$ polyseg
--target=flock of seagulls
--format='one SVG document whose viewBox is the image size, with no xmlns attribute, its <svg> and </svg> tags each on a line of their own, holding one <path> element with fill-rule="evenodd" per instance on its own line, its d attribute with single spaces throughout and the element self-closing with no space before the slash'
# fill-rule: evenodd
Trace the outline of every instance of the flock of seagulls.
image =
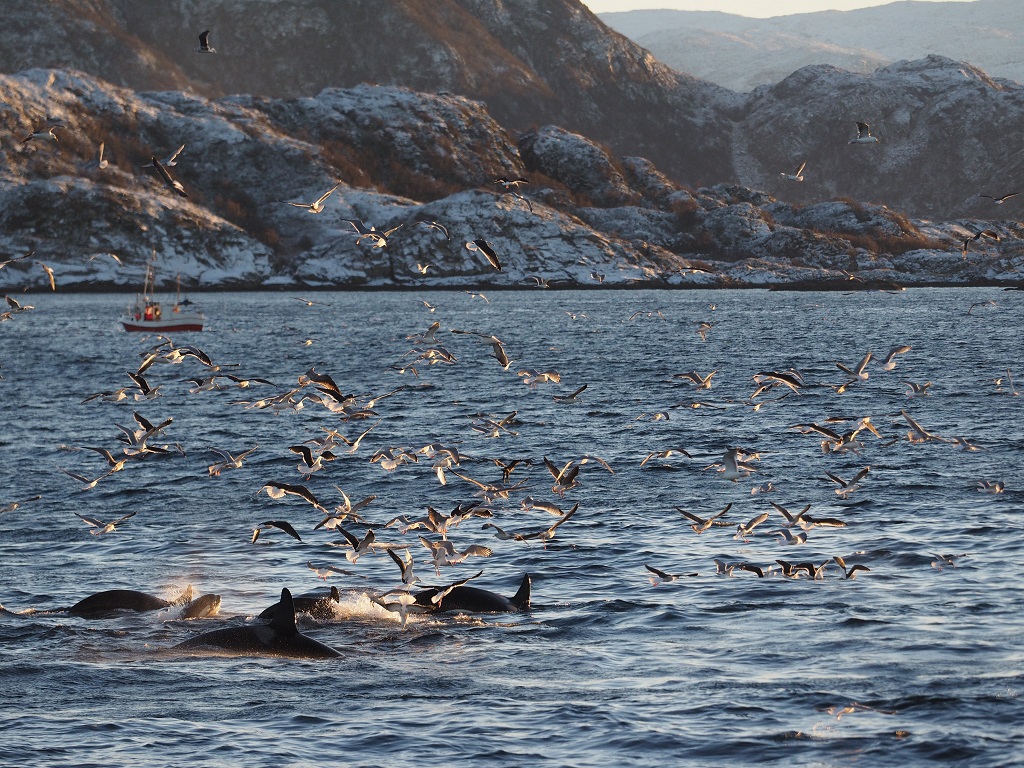
<svg viewBox="0 0 1024 768">
<path fill-rule="evenodd" d="M 295 476 L 265 478 L 252 494 L 294 513 L 312 508 L 319 522 L 303 528 L 277 513 L 251 527 L 250 545 L 306 546 L 312 537 L 331 537 L 349 567 L 378 556 L 396 566 L 395 585 L 369 595 L 372 602 L 389 613 L 397 613 L 404 630 L 411 615 L 426 612 L 413 590 L 426 587 L 414 569 L 418 563 L 431 568 L 436 578 L 469 561 L 491 557 L 494 550 L 480 541 L 452 541 L 476 522 L 476 534 L 514 545 L 546 547 L 576 520 L 582 503 L 567 501 L 585 481 L 584 468 L 616 474 L 609 462 L 589 453 L 559 460 L 503 454 L 499 457 L 470 456 L 459 442 L 363 447 L 384 419 L 377 410 L 387 398 L 412 396 L 416 388 L 409 384 L 374 396 L 346 394 L 331 375 L 314 367 L 297 374 L 286 387 L 261 377 L 239 375 L 239 364 L 216 364 L 202 349 L 163 338 L 143 352 L 137 370 L 127 372 L 128 384 L 87 395 L 82 402 L 158 402 L 169 382 L 150 383 L 174 365 L 199 366 L 198 375 L 183 379 L 190 397 L 223 390 L 257 391 L 258 397 L 232 401 L 231 406 L 278 415 L 319 408 L 329 423 L 303 441 L 274 447 L 206 448 L 217 458 L 206 467 L 210 482 L 219 482 L 228 471 L 241 471 L 259 450 L 295 460 Z M 332 463 L 355 461 L 363 450 L 366 464 L 387 473 L 408 472 L 422 463 L 439 485 L 458 484 L 472 497 L 445 513 L 428 505 L 422 517 L 402 515 L 377 525 L 368 519 L 376 494 L 355 502 L 336 484 L 337 496 L 310 487 L 331 472 Z M 735 501 L 716 511 L 696 511 L 673 505 L 694 535 L 710 538 L 721 528 L 744 546 L 758 538 L 786 548 L 799 548 L 820 531 L 846 529 L 847 521 L 832 515 L 811 515 L 812 504 L 786 506 L 768 500 L 769 509 L 730 518 Z M 475 337 L 487 351 L 474 364 L 495 366 L 533 391 L 562 383 L 559 370 L 516 364 L 499 335 L 478 330 L 444 329 L 437 320 L 420 333 L 406 337 L 412 345 L 390 369 L 420 379 L 420 369 L 464 364 L 447 345 L 456 336 Z M 114 424 L 116 445 L 65 447 L 65 451 L 89 453 L 103 467 L 76 471 L 60 468 L 84 492 L 142 463 L 184 456 L 184 447 L 166 436 L 174 424 L 173 416 L 153 421 L 134 410 L 134 426 Z M 943 443 L 974 451 L 981 448 L 967 437 L 943 437 L 924 427 L 903 408 L 898 411 L 908 430 L 905 435 L 884 436 L 866 414 L 791 427 L 820 441 L 824 456 L 859 456 L 872 435 L 880 445 Z M 872 569 L 850 555 L 834 555 L 820 562 L 779 557 L 772 564 L 713 558 L 715 575 L 822 580 L 834 573 L 849 581 Z M 766 403 L 801 396 L 810 386 L 799 370 L 759 371 L 752 376 L 755 391 L 742 404 L 757 410 Z M 834 362 L 846 381 L 827 385 L 838 395 L 867 383 L 873 371 L 893 372 L 913 347 L 898 343 L 878 361 L 869 350 L 855 363 Z M 733 486 L 763 473 L 759 452 L 724 446 L 707 467 Z M 509 441 L 519 436 L 517 414 L 479 414 L 465 426 L 478 441 Z M 871 465 L 862 466 L 846 477 L 828 470 L 823 479 L 842 503 L 872 483 Z M 637 470 L 652 471 L 673 461 L 694 461 L 694 453 L 678 445 L 647 452 L 637 463 Z M 358 219 L 346 219 L 358 242 L 382 249 L 405 223 L 381 230 Z M 153 154 L 148 165 L 171 193 L 188 199 L 186 188 L 169 174 L 184 149 L 184 144 L 161 160 Z M 693 370 L 669 377 L 693 392 L 712 392 L 717 369 L 703 374 Z M 138 513 L 134 511 L 109 521 L 76 513 L 95 536 L 115 533 Z M 502 272 L 501 258 L 487 239 L 475 238 L 464 243 L 467 250 L 480 254 L 495 271 Z M 581 404 L 592 394 L 587 383 L 573 382 L 571 393 L 550 395 L 560 407 Z M 546 525 L 499 525 L 494 518 L 514 510 L 523 515 L 548 515 Z M 429 587 L 435 607 L 480 574 Z M 675 573 L 644 563 L 652 585 L 669 584 L 699 572 Z M 311 202 L 278 201 L 313 214 L 322 213 L 339 183 Z M 527 179 L 494 179 L 504 194 L 533 206 L 518 190 Z M 978 480 L 977 491 L 994 496 L 1005 492 L 1002 480 Z M 22 141 L 58 141 L 55 125 L 26 136 Z M 859 122 L 853 144 L 877 143 L 867 124 Z M 905 382 L 909 397 L 927 397 L 932 383 Z M 353 571 L 306 562 L 323 579 Z M 7 296 L 6 319 L 33 308 Z M 447 227 L 435 221 L 406 222 L 425 227 L 451 241 Z M 715 323 L 698 321 L 695 332 L 703 344 L 715 331 Z M 11 513 L 43 496 L 36 495 L 0 506 L 1 513 Z M 627 319 L 667 320 L 661 310 L 640 310 Z M 750 489 L 751 497 L 778 493 L 772 482 L 764 481 Z M 537 490 L 536 475 L 523 476 L 535 465 L 547 472 L 542 492 Z M 215 53 L 207 30 L 201 34 L 196 52 Z M 998 234 L 986 229 L 963 241 L 963 248 L 982 238 L 998 240 Z M 961 555 L 935 555 L 937 567 L 954 567 Z M 691 400 L 688 407 L 725 408 L 722 404 Z M 784 178 L 802 182 L 805 163 Z M 650 421 L 669 421 L 669 411 L 653 411 Z M 33 257 L 31 253 L 0 261 L 0 267 Z M 101 142 L 95 167 L 107 167 Z M 308 309 L 324 304 L 294 296 Z M 998 205 L 1018 194 L 1013 193 L 992 199 Z M 41 264 L 55 290 L 53 270 Z M 423 306 L 432 314 L 438 308 L 424 301 Z M 470 472 L 483 464 L 489 473 Z M 351 428 L 375 420 L 368 428 Z"/>
<path fill-rule="evenodd" d="M 864 122 L 856 121 L 856 135 L 848 143 L 852 145 L 878 144 L 879 139 L 871 133 L 870 125 Z M 986 229 L 972 233 L 962 241 L 962 255 L 966 257 L 969 245 L 983 238 L 998 242 L 1000 238 L 997 232 L 990 229 Z M 780 176 L 788 181 L 799 182 L 804 182 L 804 170 L 807 165 L 806 161 L 801 163 L 793 173 L 781 172 Z M 994 196 L 980 193 L 977 197 L 990 200 L 996 205 L 1001 205 L 1020 194 L 1016 191 L 998 196 Z"/>
<path fill-rule="evenodd" d="M 384 523 L 373 523 L 366 517 L 376 494 L 354 503 L 340 486 L 333 486 L 341 499 L 330 499 L 312 485 L 337 460 L 354 461 L 383 419 L 379 405 L 393 396 L 409 397 L 416 389 L 408 384 L 374 396 L 346 394 L 331 375 L 314 367 L 296 375 L 292 386 L 276 385 L 266 378 L 239 375 L 237 364 L 216 364 L 203 350 L 164 338 L 141 352 L 138 370 L 127 372 L 132 385 L 96 392 L 83 400 L 158 402 L 167 383 L 151 384 L 147 376 L 187 362 L 203 372 L 180 381 L 191 383 L 190 394 L 259 387 L 272 393 L 232 402 L 235 407 L 278 414 L 316 407 L 343 424 L 373 421 L 353 432 L 326 425 L 305 441 L 280 446 L 280 454 L 296 456 L 298 478 L 279 477 L 265 480 L 255 491 L 284 506 L 292 499 L 314 509 L 319 521 L 306 532 L 282 515 L 268 515 L 252 528 L 250 543 L 264 545 L 271 530 L 301 546 L 313 535 L 333 534 L 349 568 L 368 558 L 385 557 L 397 567 L 398 584 L 369 594 L 371 601 L 406 625 L 419 612 L 413 589 L 422 584 L 414 566 L 421 561 L 440 579 L 447 570 L 494 553 L 483 541 L 455 542 L 456 535 L 473 519 L 481 521 L 479 531 L 511 544 L 547 546 L 580 511 L 580 501 L 567 505 L 562 501 L 579 489 L 585 466 L 593 464 L 615 475 L 609 462 L 589 453 L 564 461 L 519 456 L 488 459 L 468 455 L 460 442 L 377 446 L 363 460 L 390 474 L 426 462 L 440 486 L 457 482 L 475 497 L 445 513 L 428 506 L 423 516 L 400 515 Z M 735 501 L 711 511 L 674 506 L 694 535 L 714 536 L 722 528 L 745 547 L 757 540 L 787 549 L 803 547 L 818 531 L 844 530 L 849 524 L 835 513 L 813 514 L 811 502 L 796 507 L 766 498 L 766 508 L 737 517 L 731 515 Z M 410 348 L 402 357 L 415 359 L 392 368 L 401 375 L 418 367 L 465 365 L 449 346 L 458 336 L 480 341 L 490 352 L 476 357 L 478 366 L 491 359 L 497 370 L 512 373 L 531 389 L 562 382 L 559 370 L 513 365 L 504 341 L 492 332 L 452 328 L 446 331 L 436 319 L 424 331 L 407 336 Z M 860 456 L 870 435 L 883 447 L 895 444 L 948 443 L 969 451 L 982 448 L 965 436 L 942 437 L 917 421 L 905 408 L 898 412 L 908 429 L 905 435 L 885 435 L 866 414 L 793 425 L 792 430 L 818 438 L 823 456 Z M 61 470 L 87 490 L 142 461 L 184 455 L 183 447 L 164 438 L 175 422 L 172 416 L 154 423 L 135 410 L 132 428 L 117 424 L 119 447 L 85 446 L 69 449 L 94 453 L 107 465 L 101 473 Z M 841 384 L 811 383 L 796 369 L 757 371 L 752 377 L 754 391 L 743 405 L 772 403 L 803 394 L 811 387 L 831 388 L 838 394 L 866 385 L 875 371 L 892 376 L 914 347 L 897 343 L 878 359 L 869 350 L 853 364 L 834 361 L 835 368 L 847 377 Z M 872 571 L 857 555 L 837 554 L 816 562 L 781 555 L 772 563 L 714 558 L 715 575 L 821 580 L 832 574 L 847 580 Z M 778 496 L 773 482 L 752 480 L 763 474 L 760 452 L 729 446 L 707 466 L 728 483 L 751 482 L 750 497 Z M 829 469 L 823 477 L 841 504 L 870 486 L 871 466 L 864 465 L 847 474 Z M 479 417 L 466 426 L 481 439 L 499 441 L 517 438 L 517 412 Z M 254 445 L 238 450 L 209 447 L 217 459 L 206 468 L 211 480 L 244 467 L 257 451 L 275 450 Z M 665 467 L 677 460 L 685 465 L 701 457 L 679 444 L 638 456 L 637 470 Z M 520 512 L 552 515 L 555 521 L 538 527 L 508 526 L 494 519 L 507 512 L 518 494 Z M 668 378 L 702 391 L 714 391 L 716 371 L 675 373 Z M 657 564 L 643 563 L 653 585 L 664 585 L 701 572 L 673 573 Z M 94 535 L 111 534 L 136 514 L 131 513 L 109 522 L 80 514 Z M 541 463 L 550 477 L 549 500 L 538 494 L 535 477 L 519 473 Z M 568 394 L 551 396 L 555 403 L 576 404 L 590 392 L 585 382 Z M 995 496 L 1004 492 L 1003 481 L 986 479 L 977 481 L 978 491 Z M 482 475 L 469 469 L 489 460 L 500 470 L 500 478 Z M 352 573 L 347 569 L 310 565 L 323 578 Z M 436 595 L 463 586 L 475 576 L 431 587 Z M 931 383 L 906 382 L 914 397 L 926 397 Z M 699 325 L 702 345 L 715 329 L 715 323 Z M 702 407 L 727 407 L 729 403 L 699 402 Z M 5 512 L 16 509 L 28 500 L 8 503 Z M 295 297 L 310 309 L 320 304 Z M 659 309 L 646 315 L 665 320 Z M 414 541 L 401 538 L 419 531 Z"/>
</svg>

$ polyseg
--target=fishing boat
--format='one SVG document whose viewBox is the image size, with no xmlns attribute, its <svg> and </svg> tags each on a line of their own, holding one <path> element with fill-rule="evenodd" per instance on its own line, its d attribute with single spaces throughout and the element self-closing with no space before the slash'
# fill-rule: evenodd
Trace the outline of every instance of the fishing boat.
<svg viewBox="0 0 1024 768">
<path fill-rule="evenodd" d="M 205 320 L 204 314 L 188 299 L 181 299 L 180 276 L 177 282 L 177 291 L 174 303 L 168 312 L 165 312 L 161 303 L 155 296 L 156 275 L 155 260 L 151 260 L 147 267 L 143 289 L 120 319 L 125 331 L 132 332 L 171 332 L 202 331 Z"/>
</svg>

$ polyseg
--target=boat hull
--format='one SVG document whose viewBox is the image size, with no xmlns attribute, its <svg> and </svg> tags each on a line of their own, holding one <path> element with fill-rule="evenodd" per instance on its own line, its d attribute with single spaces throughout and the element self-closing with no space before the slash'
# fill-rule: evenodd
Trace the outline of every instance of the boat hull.
<svg viewBox="0 0 1024 768">
<path fill-rule="evenodd" d="M 139 319 L 129 315 L 121 316 L 120 321 L 126 332 L 199 332 L 203 330 L 205 319 L 204 315 L 188 314 L 178 314 L 171 317 L 151 320 Z"/>
</svg>

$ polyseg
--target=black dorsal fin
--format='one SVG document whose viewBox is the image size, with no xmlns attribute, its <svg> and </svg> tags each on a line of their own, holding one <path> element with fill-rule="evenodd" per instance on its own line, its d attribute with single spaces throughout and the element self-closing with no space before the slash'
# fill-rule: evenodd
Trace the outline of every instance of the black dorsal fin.
<svg viewBox="0 0 1024 768">
<path fill-rule="evenodd" d="M 282 588 L 281 598 L 270 625 L 277 633 L 284 635 L 293 635 L 298 633 L 295 621 L 295 612 L 292 597 L 290 591 L 286 588 Z"/>
<path fill-rule="evenodd" d="M 520 587 L 516 594 L 510 599 L 510 603 L 518 610 L 525 610 L 530 607 L 531 593 L 531 580 L 530 576 L 527 572 L 524 576 Z"/>
</svg>

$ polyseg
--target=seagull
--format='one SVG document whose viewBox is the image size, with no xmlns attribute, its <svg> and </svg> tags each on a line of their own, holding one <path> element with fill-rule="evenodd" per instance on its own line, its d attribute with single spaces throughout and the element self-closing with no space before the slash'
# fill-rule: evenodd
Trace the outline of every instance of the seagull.
<svg viewBox="0 0 1024 768">
<path fill-rule="evenodd" d="M 364 240 L 370 240 L 372 248 L 382 248 L 386 246 L 389 238 L 393 233 L 404 225 L 400 224 L 388 230 L 379 230 L 373 225 L 367 227 L 361 220 L 355 219 L 342 219 L 351 225 L 358 235 L 356 239 L 357 246 Z"/>
<path fill-rule="evenodd" d="M 573 517 L 579 507 L 578 502 L 552 525 L 546 529 L 521 535 L 524 540 L 538 540 L 546 542 L 553 538 L 558 527 Z"/>
<path fill-rule="evenodd" d="M 920 384 L 909 381 L 903 382 L 909 387 L 909 391 L 906 393 L 908 397 L 927 396 L 928 394 L 928 390 L 932 385 L 931 381 Z"/>
<path fill-rule="evenodd" d="M 104 448 L 88 446 L 83 446 L 83 449 L 93 451 L 101 455 L 105 460 L 110 468 L 108 475 L 114 472 L 121 471 L 124 467 L 126 462 L 133 458 L 129 455 L 123 454 L 118 458 L 114 458 L 110 451 Z"/>
<path fill-rule="evenodd" d="M 856 490 L 858 483 L 870 472 L 870 467 L 865 467 L 860 470 L 848 481 L 844 480 L 840 477 L 827 471 L 825 472 L 826 476 L 840 487 L 835 488 L 835 493 L 840 497 L 845 499 L 848 495 Z"/>
<path fill-rule="evenodd" d="M 1013 381 L 1011 372 L 1009 368 L 1006 371 L 1006 378 L 1009 386 L 1010 394 L 1013 396 L 1017 396 L 1020 394 L 1015 388 Z"/>
<path fill-rule="evenodd" d="M 857 136 L 853 139 L 849 141 L 849 144 L 864 144 L 877 143 L 878 139 L 871 134 L 869 124 L 862 122 L 857 122 Z"/>
<path fill-rule="evenodd" d="M 645 458 L 640 462 L 640 468 L 653 459 L 667 459 L 676 454 L 684 455 L 688 458 L 692 459 L 692 455 L 688 453 L 685 449 L 677 448 L 670 448 L 664 450 L 648 453 Z"/>
<path fill-rule="evenodd" d="M 678 378 L 690 381 L 697 386 L 698 390 L 710 389 L 712 379 L 718 370 L 713 370 L 706 376 L 702 376 L 696 372 L 692 371 L 687 373 L 680 374 L 676 374 L 671 378 Z"/>
<path fill-rule="evenodd" d="M 955 568 L 957 565 L 956 561 L 963 557 L 967 557 L 967 554 L 936 554 L 934 555 L 937 559 L 931 563 L 931 566 L 941 570 L 942 567 L 947 566 Z"/>
<path fill-rule="evenodd" d="M 907 439 L 913 443 L 921 443 L 935 440 L 942 441 L 942 438 L 937 435 L 928 432 L 915 421 L 905 410 L 901 409 L 900 413 L 909 424 L 911 431 L 907 433 Z"/>
<path fill-rule="evenodd" d="M 767 520 L 770 513 L 766 511 L 756 516 L 746 523 L 737 525 L 737 532 L 734 537 L 736 539 L 741 539 L 746 543 L 747 537 L 751 535 L 754 529 L 759 525 Z"/>
<path fill-rule="evenodd" d="M 291 524 L 286 521 L 280 520 L 265 521 L 258 527 L 254 529 L 252 534 L 251 543 L 255 543 L 263 529 L 270 527 L 278 528 L 297 540 L 301 542 L 302 540 Z"/>
<path fill-rule="evenodd" d="M 725 478 L 734 482 L 741 478 L 747 477 L 752 473 L 758 470 L 744 460 L 747 458 L 738 448 L 730 448 L 723 457 L 724 473 Z"/>
<path fill-rule="evenodd" d="M 727 563 L 718 559 L 713 560 L 716 566 L 716 575 L 733 576 L 733 571 L 739 564 Z"/>
<path fill-rule="evenodd" d="M 506 189 L 514 188 L 518 186 L 530 183 L 526 178 L 518 178 L 510 179 L 503 177 L 501 177 L 494 180 L 494 183 L 500 185 Z"/>
<path fill-rule="evenodd" d="M 972 242 L 976 241 L 983 237 L 995 241 L 1000 241 L 1000 237 L 998 233 L 992 230 L 981 230 L 964 239 L 962 242 L 962 255 L 966 257 L 968 249 L 968 245 Z"/>
<path fill-rule="evenodd" d="M 398 556 L 393 549 L 389 548 L 387 551 L 390 556 L 399 567 L 401 571 L 401 576 L 403 584 L 410 586 L 419 581 L 419 577 L 415 576 L 413 572 L 414 561 L 412 555 L 407 550 L 405 559 Z"/>
<path fill-rule="evenodd" d="M 37 495 L 17 501 L 10 502 L 0 507 L 0 513 L 6 513 L 15 511 L 23 504 L 41 499 L 42 495 Z"/>
<path fill-rule="evenodd" d="M 995 300 L 990 299 L 985 301 L 972 303 L 968 309 L 967 314 L 970 315 L 975 307 L 998 306 Z"/>
<path fill-rule="evenodd" d="M 836 367 L 851 376 L 856 380 L 864 381 L 868 380 L 869 374 L 865 371 L 866 367 L 873 357 L 872 353 L 868 352 L 861 360 L 853 370 L 841 363 L 835 363 Z"/>
<path fill-rule="evenodd" d="M 518 200 L 522 201 L 526 203 L 531 213 L 533 212 L 532 204 L 530 200 L 521 194 L 511 189 L 509 189 L 499 195 L 499 197 L 510 196 Z"/>
<path fill-rule="evenodd" d="M 712 328 L 714 324 L 704 321 L 699 323 L 696 331 L 701 338 L 702 342 L 706 342 L 707 338 L 707 334 Z"/>
<path fill-rule="evenodd" d="M 698 575 L 697 573 L 681 574 L 670 574 L 646 564 L 644 566 L 653 576 L 649 577 L 652 586 L 657 586 L 662 583 L 669 583 L 683 576 L 693 577 Z"/>
<path fill-rule="evenodd" d="M 22 256 L 15 257 L 6 259 L 0 261 L 0 269 L 2 269 L 9 264 L 17 262 L 32 257 L 35 252 L 34 250 Z"/>
<path fill-rule="evenodd" d="M 375 532 L 371 529 L 367 530 L 362 539 L 359 539 L 339 525 L 335 527 L 344 537 L 347 543 L 353 547 L 351 551 L 346 552 L 345 556 L 348 561 L 354 564 L 358 560 L 361 555 L 374 552 Z"/>
<path fill-rule="evenodd" d="M 788 528 L 773 530 L 769 533 L 780 535 L 785 542 L 792 545 L 797 545 L 805 543 L 807 539 L 807 534 L 804 530 L 797 533 L 794 533 Z"/>
<path fill-rule="evenodd" d="M 570 394 L 564 395 L 552 395 L 553 402 L 564 403 L 578 402 L 578 396 L 588 388 L 588 384 L 584 384 Z"/>
<path fill-rule="evenodd" d="M 207 450 L 215 453 L 221 457 L 221 461 L 211 464 L 208 468 L 208 472 L 211 477 L 219 476 L 223 470 L 241 468 L 244 460 L 258 449 L 258 444 L 252 448 L 245 451 L 237 455 L 233 455 L 226 451 L 212 447 Z"/>
<path fill-rule="evenodd" d="M 117 525 L 136 515 L 138 512 L 132 512 L 112 522 L 105 522 L 93 517 L 84 516 L 78 513 L 74 514 L 91 526 L 90 533 L 97 535 L 107 533 L 114 531 Z"/>
<path fill-rule="evenodd" d="M 845 561 L 841 556 L 836 556 L 832 558 L 834 562 L 842 568 L 846 579 L 855 579 L 857 571 L 870 571 L 870 568 L 862 564 L 855 564 L 847 568 Z"/>
<path fill-rule="evenodd" d="M 318 578 L 326 580 L 334 574 L 338 574 L 350 576 L 356 576 L 357 574 L 351 571 L 339 568 L 331 565 L 319 566 L 313 564 L 312 561 L 307 561 L 307 567 L 315 572 Z"/>
<path fill-rule="evenodd" d="M 422 544 L 431 551 L 432 558 L 429 562 L 435 567 L 436 572 L 440 576 L 440 566 L 445 565 L 453 565 L 461 563 L 470 556 L 478 556 L 487 557 L 492 554 L 492 550 L 485 546 L 473 544 L 460 552 L 456 551 L 451 541 L 446 539 L 436 542 L 431 542 L 420 535 L 419 539 Z"/>
<path fill-rule="evenodd" d="M 105 143 L 100 141 L 96 160 L 92 163 L 90 167 L 102 170 L 108 167 L 108 160 L 104 158 L 104 151 Z"/>
<path fill-rule="evenodd" d="M 337 184 L 312 203 L 300 203 L 285 201 L 277 201 L 291 206 L 309 210 L 312 214 L 320 213 L 324 208 L 324 204 L 327 199 L 341 184 Z"/>
<path fill-rule="evenodd" d="M 793 181 L 800 182 L 804 181 L 803 172 L 807 162 L 803 162 L 793 174 L 788 174 L 784 172 L 779 174 L 788 180 Z"/>
<path fill-rule="evenodd" d="M 982 448 L 967 438 L 961 436 L 950 438 L 948 442 L 959 447 L 960 447 L 966 451 L 980 451 Z"/>
<path fill-rule="evenodd" d="M 1006 200 L 1010 199 L 1020 194 L 1019 192 L 1012 192 L 998 197 L 994 197 L 989 195 L 983 194 L 979 194 L 978 197 L 992 200 L 994 204 L 999 205 L 1003 204 Z"/>
<path fill-rule="evenodd" d="M 94 488 L 98 482 L 111 474 L 111 472 L 109 471 L 92 480 L 89 479 L 83 476 L 69 471 L 63 468 L 58 467 L 59 471 L 80 482 L 84 483 L 84 486 L 82 490 L 88 490 Z"/>
<path fill-rule="evenodd" d="M 199 38 L 199 46 L 193 49 L 194 51 L 204 53 L 216 53 L 215 49 L 209 45 L 209 40 L 210 30 L 207 30 L 200 33 Z"/>
<path fill-rule="evenodd" d="M 421 220 L 415 223 L 417 223 L 431 229 L 433 229 L 441 233 L 449 242 L 451 239 L 450 234 L 445 226 L 435 221 L 429 220 Z"/>
<path fill-rule="evenodd" d="M 992 494 L 1000 494 L 1004 492 L 1005 486 L 1004 482 L 1000 480 L 994 481 L 983 480 L 978 482 L 977 486 L 977 490 L 983 493 Z"/>
<path fill-rule="evenodd" d="M 897 355 L 904 354 L 910 351 L 912 347 L 908 345 L 899 345 L 891 348 L 885 356 L 880 366 L 884 370 L 893 370 L 896 366 L 896 361 L 895 359 Z"/>
<path fill-rule="evenodd" d="M 185 191 L 183 185 L 178 181 L 172 178 L 169 173 L 159 161 L 152 155 L 152 166 L 166 186 L 175 193 L 184 198 L 190 197 Z"/>
<path fill-rule="evenodd" d="M 477 239 L 466 243 L 466 249 L 473 251 L 478 251 L 483 254 L 493 268 L 501 273 L 502 269 L 498 256 L 489 242 L 482 239 Z"/>
<path fill-rule="evenodd" d="M 329 450 L 324 450 L 314 457 L 312 449 L 306 445 L 293 445 L 288 447 L 288 450 L 300 455 L 302 459 L 302 464 L 298 465 L 299 471 L 304 475 L 304 479 L 308 479 L 315 472 L 323 468 L 324 462 L 329 462 L 334 460 L 338 457 Z"/>
<path fill-rule="evenodd" d="M 50 283 L 51 289 L 55 291 L 55 284 L 54 271 L 52 268 L 41 262 L 37 262 L 47 275 Z"/>
<path fill-rule="evenodd" d="M 282 498 L 287 494 L 295 495 L 311 504 L 318 509 L 326 513 L 327 511 L 320 503 L 312 492 L 311 492 L 304 486 L 294 485 L 270 481 L 260 488 L 257 494 L 262 491 L 266 491 L 267 495 L 274 499 L 278 499 Z"/>
<path fill-rule="evenodd" d="M 806 505 L 799 513 L 794 514 L 781 505 L 774 502 L 769 502 L 774 509 L 782 514 L 787 521 L 787 526 L 802 525 L 804 519 L 804 515 L 810 510 L 810 504 Z"/>
<path fill-rule="evenodd" d="M 55 125 L 43 130 L 34 131 L 22 140 L 23 144 L 35 139 L 50 140 L 57 142 L 58 140 L 54 130 L 57 128 L 64 128 L 64 125 Z"/>
<path fill-rule="evenodd" d="M 719 512 L 705 519 L 676 506 L 675 509 L 681 513 L 688 519 L 692 521 L 691 529 L 698 535 L 713 526 L 731 526 L 730 522 L 716 520 L 730 510 L 733 503 L 729 503 Z"/>
<path fill-rule="evenodd" d="M 183 150 L 185 146 L 183 143 L 179 148 L 170 154 L 160 162 L 166 167 L 173 167 L 177 165 L 177 159 Z M 150 168 L 155 167 L 152 162 L 141 167 L 145 168 Z"/>
<path fill-rule="evenodd" d="M 763 568 L 755 564 L 744 562 L 737 565 L 742 570 L 754 573 L 760 578 L 764 578 L 766 574 Z"/>
</svg>

